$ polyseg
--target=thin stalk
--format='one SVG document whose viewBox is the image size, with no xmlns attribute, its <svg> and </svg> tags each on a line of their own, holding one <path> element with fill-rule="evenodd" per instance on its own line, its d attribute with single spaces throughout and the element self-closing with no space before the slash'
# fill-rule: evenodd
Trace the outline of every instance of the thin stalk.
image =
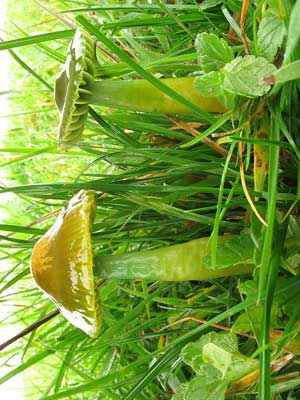
<svg viewBox="0 0 300 400">
<path fill-rule="evenodd" d="M 205 237 L 185 243 L 163 248 L 108 256 L 106 255 L 98 255 L 94 256 L 94 274 L 106 279 L 132 279 L 139 278 L 153 281 L 157 280 L 164 281 L 175 281 L 196 280 L 203 281 L 226 276 L 250 273 L 254 267 L 248 251 L 234 253 L 235 261 L 226 254 L 231 250 L 228 244 L 231 240 L 227 237 L 220 237 L 218 244 L 218 256 L 215 268 L 212 268 L 209 243 L 208 238 Z M 234 235 L 230 238 L 234 240 Z"/>
<path fill-rule="evenodd" d="M 52 319 L 59 314 L 59 310 L 57 309 L 56 309 L 41 319 L 27 327 L 23 330 L 6 341 L 0 344 L 0 351 L 1 351 L 11 344 L 18 340 L 19 339 L 32 332 L 47 322 Z"/>
<path fill-rule="evenodd" d="M 259 388 L 259 400 L 263 400 L 271 398 L 271 371 L 270 364 L 271 366 L 270 343 L 270 329 L 271 311 L 280 264 L 282 251 L 287 228 L 287 223 L 279 225 L 275 220 L 274 227 L 274 245 L 273 254 L 270 263 L 270 271 L 267 282 L 266 293 L 262 323 L 262 332 L 260 344 L 263 350 L 259 357 L 260 365 Z"/>
</svg>

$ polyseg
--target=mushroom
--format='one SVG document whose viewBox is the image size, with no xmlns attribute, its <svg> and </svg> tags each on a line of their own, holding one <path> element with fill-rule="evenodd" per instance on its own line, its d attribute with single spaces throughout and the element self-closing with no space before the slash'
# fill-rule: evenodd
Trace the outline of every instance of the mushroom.
<svg viewBox="0 0 300 400">
<path fill-rule="evenodd" d="M 77 28 L 68 50 L 65 64 L 55 83 L 55 101 L 60 114 L 60 121 L 58 131 L 58 141 L 62 147 L 77 143 L 81 136 L 88 113 L 90 104 L 135 111 L 168 114 L 187 114 L 191 112 L 188 108 L 163 93 L 146 80 L 141 79 L 133 80 L 94 80 L 96 73 L 96 59 L 94 42 L 89 33 Z M 194 86 L 194 77 L 185 77 L 183 78 L 170 78 L 162 79 L 163 83 L 205 111 L 214 112 L 223 112 L 227 109 L 214 97 L 203 97 Z"/>
<path fill-rule="evenodd" d="M 162 248 L 137 252 L 133 252 L 117 255 L 106 255 L 100 254 L 93 256 L 91 234 L 91 228 L 95 215 L 96 205 L 93 191 L 81 190 L 62 210 L 54 224 L 45 235 L 40 238 L 34 247 L 31 258 L 31 272 L 36 283 L 55 303 L 64 317 L 71 323 L 85 332 L 92 337 L 98 337 L 101 324 L 101 316 L 94 276 L 105 279 L 133 279 L 138 278 L 153 281 L 178 281 L 193 280 L 204 281 L 220 277 L 249 273 L 253 270 L 253 247 L 251 243 L 251 239 L 246 237 L 247 243 L 242 243 L 239 235 L 226 235 L 220 236 L 217 248 L 217 264 L 213 269 L 211 262 L 209 243 L 209 238 L 205 237 L 184 243 Z"/>
</svg>

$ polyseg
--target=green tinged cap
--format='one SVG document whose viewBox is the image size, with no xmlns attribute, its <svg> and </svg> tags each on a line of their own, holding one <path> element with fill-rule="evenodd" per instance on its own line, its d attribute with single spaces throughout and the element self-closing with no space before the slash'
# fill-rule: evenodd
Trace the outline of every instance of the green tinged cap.
<svg viewBox="0 0 300 400">
<path fill-rule="evenodd" d="M 31 258 L 31 270 L 33 278 L 38 286 L 54 301 L 63 316 L 71 323 L 92 337 L 98 337 L 101 321 L 100 307 L 94 280 L 93 267 L 93 256 L 91 238 L 91 226 L 95 216 L 96 205 L 94 196 L 91 191 L 82 190 L 70 200 L 67 206 L 63 208 L 54 224 L 42 238 L 35 244 Z"/>
</svg>

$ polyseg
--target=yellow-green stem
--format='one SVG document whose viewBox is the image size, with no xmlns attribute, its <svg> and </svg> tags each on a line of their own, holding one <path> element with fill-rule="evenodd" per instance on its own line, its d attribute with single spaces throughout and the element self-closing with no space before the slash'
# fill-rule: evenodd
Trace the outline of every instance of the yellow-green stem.
<svg viewBox="0 0 300 400">
<path fill-rule="evenodd" d="M 146 80 L 138 79 L 136 80 L 106 80 L 94 81 L 88 84 L 86 88 L 90 93 L 83 96 L 88 103 L 98 105 L 106 106 L 114 108 L 143 112 L 167 114 L 190 114 L 191 110 L 175 100 L 171 98 L 156 88 Z M 209 112 L 225 112 L 226 108 L 214 97 L 203 97 L 200 93 L 194 86 L 194 77 L 185 77 L 183 78 L 172 78 L 162 79 L 161 81 L 179 94 L 202 109 Z"/>
<path fill-rule="evenodd" d="M 230 251 L 232 245 L 239 241 L 239 236 L 231 236 L 223 236 L 219 238 L 217 253 L 217 265 L 212 267 L 209 244 L 209 238 L 205 237 L 188 242 L 158 249 L 107 256 L 103 255 L 98 255 L 94 256 L 94 274 L 102 278 L 114 279 L 133 279 L 137 278 L 146 279 L 152 281 L 158 280 L 163 281 L 177 281 L 196 280 L 203 281 L 226 276 L 250 273 L 254 267 L 252 259 L 253 250 L 252 246 L 241 252 Z"/>
</svg>

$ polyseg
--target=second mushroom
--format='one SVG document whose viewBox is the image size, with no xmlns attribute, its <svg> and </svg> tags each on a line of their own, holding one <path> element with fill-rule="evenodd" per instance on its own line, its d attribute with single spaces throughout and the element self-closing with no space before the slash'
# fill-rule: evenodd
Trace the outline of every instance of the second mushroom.
<svg viewBox="0 0 300 400">
<path fill-rule="evenodd" d="M 89 104 L 141 112 L 168 114 L 187 114 L 191 112 L 188 108 L 162 92 L 146 80 L 142 79 L 128 80 L 95 80 L 97 67 L 94 41 L 88 32 L 78 28 L 69 47 L 65 64 L 55 83 L 55 101 L 60 114 L 60 121 L 58 131 L 58 141 L 62 147 L 77 143 L 80 139 L 89 110 Z M 171 78 L 161 79 L 164 84 L 203 110 L 210 112 L 220 113 L 226 110 L 216 97 L 203 97 L 194 86 L 195 77 L 185 77 L 181 78 Z"/>
<path fill-rule="evenodd" d="M 114 255 L 93 254 L 92 241 L 92 224 L 95 218 L 96 206 L 95 197 L 92 191 L 82 190 L 70 200 L 68 204 L 63 208 L 54 224 L 43 237 L 41 237 L 34 247 L 31 259 L 31 269 L 33 278 L 38 286 L 53 300 L 64 317 L 71 323 L 85 332 L 92 337 L 98 337 L 101 325 L 101 313 L 97 290 L 94 277 L 108 279 L 144 279 L 150 281 L 183 281 L 190 280 L 203 281 L 226 276 L 250 273 L 254 267 L 252 258 L 253 250 L 250 238 L 247 244 L 240 242 L 240 235 L 225 235 L 219 237 L 217 249 L 217 264 L 212 267 L 210 253 L 209 238 L 205 237 L 167 247 L 150 250 Z"/>
</svg>

